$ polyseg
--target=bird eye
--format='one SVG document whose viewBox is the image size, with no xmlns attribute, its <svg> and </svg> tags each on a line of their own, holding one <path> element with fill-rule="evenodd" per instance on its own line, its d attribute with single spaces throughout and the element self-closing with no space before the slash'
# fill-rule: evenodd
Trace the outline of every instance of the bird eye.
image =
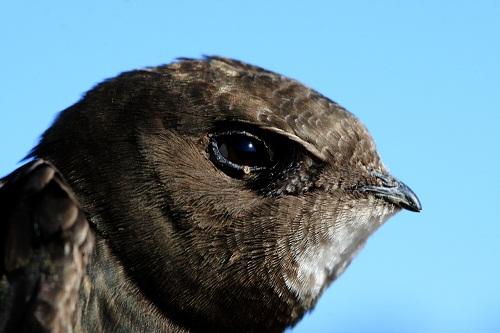
<svg viewBox="0 0 500 333">
<path fill-rule="evenodd" d="M 217 166 L 234 171 L 242 171 L 247 173 L 253 170 L 257 170 L 269 166 L 272 162 L 272 152 L 262 140 L 254 135 L 246 132 L 228 132 L 212 136 L 210 145 L 211 149 L 211 156 Z"/>
</svg>

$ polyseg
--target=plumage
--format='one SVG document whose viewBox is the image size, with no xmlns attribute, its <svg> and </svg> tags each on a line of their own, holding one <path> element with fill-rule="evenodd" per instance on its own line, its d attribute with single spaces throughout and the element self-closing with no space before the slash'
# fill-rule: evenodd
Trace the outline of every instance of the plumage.
<svg viewBox="0 0 500 333">
<path fill-rule="evenodd" d="M 182 59 L 169 65 L 127 72 L 100 84 L 86 94 L 82 100 L 62 112 L 29 156 L 36 160 L 19 172 L 31 182 L 42 180 L 33 170 L 35 164 L 49 168 L 56 178 L 79 221 L 90 227 L 84 251 L 77 252 L 86 270 L 72 284 L 80 289 L 71 323 L 78 332 L 278 332 L 295 323 L 314 306 L 322 291 L 345 269 L 372 232 L 402 208 L 418 211 L 422 208 L 415 194 L 405 185 L 389 174 L 380 160 L 371 136 L 356 117 L 331 100 L 295 81 L 272 72 L 231 59 L 209 57 L 201 60 Z M 49 241 L 34 231 L 40 229 L 39 209 L 26 204 L 25 190 L 16 175 L 7 176 L 0 192 L 3 200 L 0 212 L 2 228 L 15 231 L 23 242 L 19 246 L 7 232 L 2 238 L 3 257 L 1 294 L 16 299 L 15 278 L 9 273 L 9 262 L 16 262 L 16 271 L 26 271 L 36 260 L 36 251 L 55 252 Z M 50 241 L 65 239 L 65 227 L 44 225 L 58 235 Z M 14 314 L 6 306 L 0 315 L 3 324 Z M 42 214 L 59 214 L 53 203 Z M 31 230 L 31 239 L 25 239 L 19 228 Z M 16 219 L 19 214 L 31 215 L 20 224 Z M 11 198 L 11 188 L 22 194 Z M 40 294 L 40 290 L 32 290 L 33 298 Z M 21 316 L 34 316 L 28 309 Z"/>
</svg>

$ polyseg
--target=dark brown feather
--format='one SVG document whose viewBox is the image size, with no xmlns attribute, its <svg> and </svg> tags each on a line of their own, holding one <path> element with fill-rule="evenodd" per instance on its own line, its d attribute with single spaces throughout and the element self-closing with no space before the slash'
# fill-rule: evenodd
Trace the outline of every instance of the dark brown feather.
<svg viewBox="0 0 500 333">
<path fill-rule="evenodd" d="M 93 246 L 93 236 L 87 221 L 72 192 L 56 169 L 49 163 L 42 160 L 37 160 L 24 166 L 5 179 L 5 183 L 0 188 L 0 212 L 2 233 L 1 248 L 2 259 L 1 272 L 2 285 L 1 289 L 0 332 L 73 332 L 77 321 L 78 295 L 88 259 Z"/>
</svg>

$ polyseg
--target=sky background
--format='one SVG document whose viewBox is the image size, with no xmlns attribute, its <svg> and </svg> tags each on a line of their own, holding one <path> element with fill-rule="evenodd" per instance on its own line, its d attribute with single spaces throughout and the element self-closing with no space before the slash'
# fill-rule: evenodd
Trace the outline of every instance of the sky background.
<svg viewBox="0 0 500 333">
<path fill-rule="evenodd" d="M 14 169 L 59 112 L 77 101 L 83 93 L 102 80 L 126 70 L 171 62 L 177 57 L 199 57 L 204 54 L 228 56 L 256 64 L 299 80 L 345 106 L 363 121 L 374 137 L 383 160 L 392 173 L 412 187 L 422 200 L 423 210 L 420 214 L 403 212 L 394 217 L 374 235 L 346 272 L 327 290 L 312 313 L 308 314 L 291 332 L 404 333 L 431 332 L 500 333 L 500 219 L 497 214 L 500 203 L 500 1 L 278 1 L 120 1 L 7 1 L 0 3 L 0 176 Z"/>
</svg>

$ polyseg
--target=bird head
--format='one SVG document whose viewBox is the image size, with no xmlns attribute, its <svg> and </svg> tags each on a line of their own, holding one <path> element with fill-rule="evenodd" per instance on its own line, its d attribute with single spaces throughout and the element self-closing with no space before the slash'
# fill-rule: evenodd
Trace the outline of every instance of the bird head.
<svg viewBox="0 0 500 333">
<path fill-rule="evenodd" d="M 293 80 L 263 69 L 225 58 L 212 57 L 201 60 L 184 59 L 169 65 L 124 73 L 95 87 L 78 103 L 63 112 L 45 135 L 33 155 L 51 160 L 68 179 L 101 238 L 108 242 L 130 277 L 147 298 L 164 313 L 182 326 L 204 330 L 279 331 L 292 324 L 313 307 L 324 289 L 341 274 L 370 235 L 391 216 L 401 209 L 419 211 L 421 207 L 417 197 L 406 185 L 390 175 L 382 163 L 371 136 L 356 117 L 331 100 Z"/>
</svg>

